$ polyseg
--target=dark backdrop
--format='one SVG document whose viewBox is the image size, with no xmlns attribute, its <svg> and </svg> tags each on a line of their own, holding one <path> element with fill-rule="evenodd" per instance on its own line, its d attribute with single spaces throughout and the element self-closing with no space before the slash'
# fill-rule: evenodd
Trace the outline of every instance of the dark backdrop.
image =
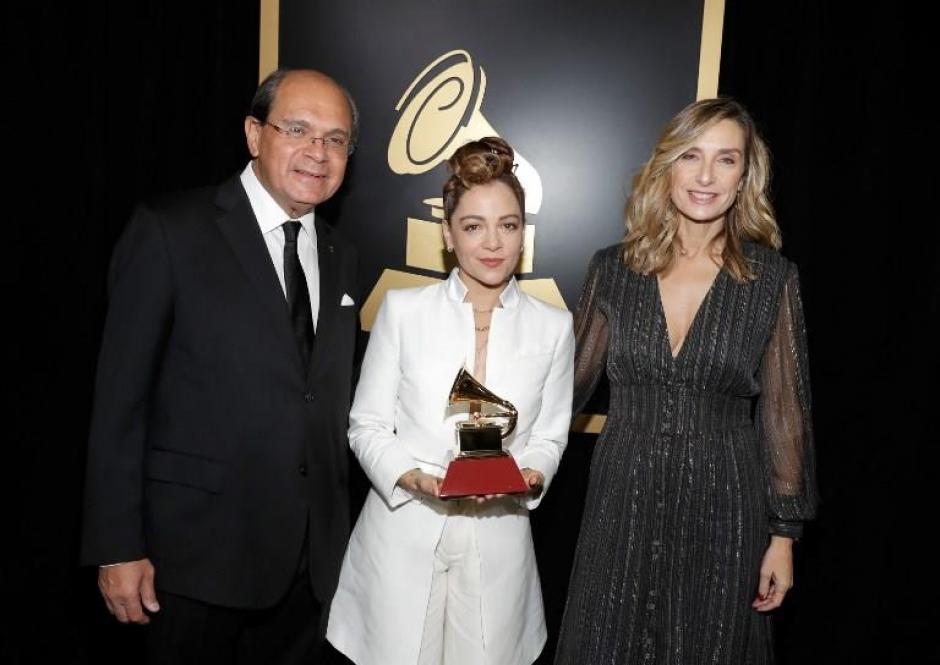
<svg viewBox="0 0 940 665">
<path fill-rule="evenodd" d="M 617 242 L 623 234 L 620 214 L 631 176 L 650 151 L 663 124 L 680 108 L 695 98 L 704 0 L 592 0 L 587 4 L 562 0 L 462 0 L 458 2 L 429 2 L 425 0 L 351 0 L 323 5 L 302 0 L 281 0 L 280 61 L 285 66 L 319 65 L 349 86 L 364 114 L 361 141 L 350 182 L 333 206 L 342 209 L 336 220 L 343 232 L 359 239 L 362 284 L 368 294 L 385 267 L 443 279 L 447 275 L 405 265 L 406 217 L 434 220 L 423 200 L 439 196 L 448 172 L 444 162 L 421 174 L 393 174 L 386 156 L 396 123 L 423 98 L 415 90 L 398 112 L 396 105 L 418 73 L 443 54 L 459 48 L 470 54 L 478 85 L 482 68 L 486 82 L 480 113 L 539 173 L 543 190 L 540 210 L 525 217 L 535 230 L 534 271 L 521 278 L 552 278 L 569 306 L 574 308 L 586 265 L 596 249 Z M 666 59 L 654 49 L 664 41 L 673 44 Z M 454 103 L 449 95 L 441 93 L 434 105 Z M 431 135 L 425 113 L 419 134 Z M 441 162 L 456 148 L 440 146 Z"/>
<path fill-rule="evenodd" d="M 927 645 L 927 630 L 935 625 L 933 520 L 924 516 L 937 502 L 928 489 L 935 473 L 927 461 L 937 369 L 938 259 L 931 198 L 935 170 L 915 168 L 914 153 L 929 153 L 923 129 L 934 120 L 917 112 L 903 85 L 913 58 L 901 3 L 843 9 L 819 2 L 760 3 L 727 0 L 720 90 L 740 97 L 757 116 L 775 155 L 774 193 L 788 256 L 800 264 L 810 336 L 822 511 L 798 547 L 797 585 L 777 619 L 780 663 L 925 663 L 940 658 L 936 644 Z M 141 0 L 133 2 L 7 8 L 4 23 L 7 70 L 4 185 L 5 407 L 3 514 L 6 525 L 0 581 L 7 619 L 0 623 L 0 660 L 4 663 L 138 663 L 140 629 L 113 626 L 96 595 L 94 571 L 76 567 L 84 456 L 95 359 L 105 305 L 104 277 L 111 249 L 136 199 L 161 192 L 221 180 L 245 163 L 241 122 L 257 80 L 258 1 Z M 591 437 L 574 437 L 548 501 L 533 516 L 552 635 L 560 617 L 590 453 Z"/>
</svg>

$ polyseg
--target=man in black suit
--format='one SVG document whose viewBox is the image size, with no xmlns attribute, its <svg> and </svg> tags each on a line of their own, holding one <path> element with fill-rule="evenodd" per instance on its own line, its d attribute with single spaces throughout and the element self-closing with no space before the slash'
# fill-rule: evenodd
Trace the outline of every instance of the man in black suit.
<svg viewBox="0 0 940 665">
<path fill-rule="evenodd" d="M 218 186 L 181 193 L 138 208 L 114 251 L 109 279 L 109 305 L 98 368 L 87 472 L 82 557 L 85 563 L 99 565 L 99 585 L 108 608 L 121 622 L 148 624 L 148 660 L 166 663 L 315 663 L 348 534 L 347 465 L 347 422 L 357 321 L 354 250 L 313 215 L 313 209 L 339 189 L 357 134 L 357 113 L 351 97 L 329 77 L 311 70 L 275 71 L 258 89 L 244 127 L 252 160 L 241 174 Z"/>
</svg>

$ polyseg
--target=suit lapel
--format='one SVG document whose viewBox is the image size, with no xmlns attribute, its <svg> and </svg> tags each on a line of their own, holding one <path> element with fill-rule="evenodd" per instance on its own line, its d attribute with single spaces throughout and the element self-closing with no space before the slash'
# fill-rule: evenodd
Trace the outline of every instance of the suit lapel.
<svg viewBox="0 0 940 665">
<path fill-rule="evenodd" d="M 337 251 L 333 243 L 329 227 L 317 218 L 315 224 L 317 239 L 317 247 L 319 278 L 319 311 L 317 317 L 317 326 L 314 349 L 311 355 L 311 366 L 307 374 L 309 381 L 314 381 L 316 373 L 325 367 L 331 347 L 331 337 L 335 329 L 341 295 L 339 291 Z"/>
<path fill-rule="evenodd" d="M 216 221 L 220 230 L 254 288 L 257 295 L 270 314 L 272 326 L 282 345 L 295 358 L 295 362 L 300 366 L 300 353 L 292 331 L 288 306 L 279 280 L 250 204 L 237 177 L 220 185 L 216 203 L 223 211 Z"/>
</svg>

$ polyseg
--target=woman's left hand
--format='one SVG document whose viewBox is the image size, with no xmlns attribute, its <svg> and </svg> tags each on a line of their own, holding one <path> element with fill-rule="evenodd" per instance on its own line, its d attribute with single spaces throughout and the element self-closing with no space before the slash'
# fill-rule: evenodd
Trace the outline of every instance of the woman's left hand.
<svg viewBox="0 0 940 665">
<path fill-rule="evenodd" d="M 541 492 L 545 479 L 543 474 L 536 470 L 527 467 L 520 470 L 526 483 L 530 489 L 530 492 L 534 494 Z"/>
<path fill-rule="evenodd" d="M 544 481 L 544 475 L 539 471 L 529 468 L 522 468 L 521 473 L 527 485 L 530 489 L 530 492 L 536 494 L 541 491 Z M 488 495 L 473 495 L 465 498 L 473 500 L 480 504 L 506 496 L 505 494 L 492 494 Z"/>
<path fill-rule="evenodd" d="M 781 605 L 786 594 L 793 585 L 793 572 L 792 539 L 781 536 L 772 536 L 770 545 L 766 551 L 761 565 L 758 595 L 752 604 L 753 608 L 761 612 L 766 612 L 777 608 Z"/>
</svg>

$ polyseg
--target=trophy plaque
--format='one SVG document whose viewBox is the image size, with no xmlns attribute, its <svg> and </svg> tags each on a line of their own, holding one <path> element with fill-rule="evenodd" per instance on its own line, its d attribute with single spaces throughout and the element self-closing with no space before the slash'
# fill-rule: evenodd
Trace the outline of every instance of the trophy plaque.
<svg viewBox="0 0 940 665">
<path fill-rule="evenodd" d="M 470 375 L 464 368 L 457 373 L 448 401 L 448 407 L 467 405 L 470 419 L 455 424 L 458 453 L 448 466 L 441 489 L 440 498 L 449 499 L 480 495 L 525 493 L 529 489 L 513 457 L 503 449 L 503 441 L 515 428 L 517 420 L 517 410 L 511 403 L 495 395 Z"/>
</svg>

